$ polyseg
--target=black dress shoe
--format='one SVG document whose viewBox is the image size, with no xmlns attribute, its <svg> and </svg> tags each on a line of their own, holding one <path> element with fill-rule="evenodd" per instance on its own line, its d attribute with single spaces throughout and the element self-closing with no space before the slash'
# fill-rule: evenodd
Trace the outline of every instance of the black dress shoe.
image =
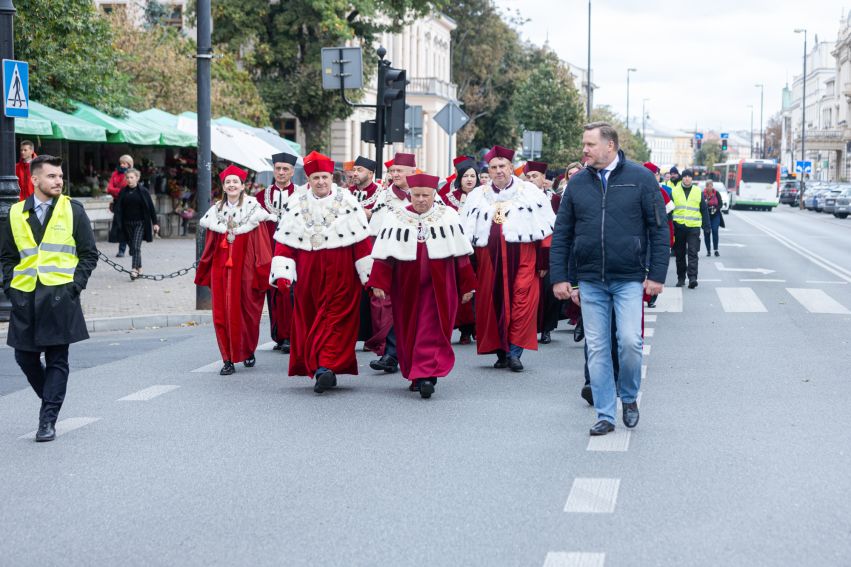
<svg viewBox="0 0 851 567">
<path fill-rule="evenodd" d="M 573 334 L 573 338 L 574 342 L 580 342 L 584 339 L 585 335 L 584 328 L 584 324 L 582 318 L 580 317 L 574 329 Z"/>
<path fill-rule="evenodd" d="M 709 251 L 708 250 L 706 256 L 709 257 L 711 256 L 711 252 Z"/>
<path fill-rule="evenodd" d="M 276 343 L 276 345 L 271 349 L 274 351 L 280 351 L 282 347 L 282 343 Z"/>
<path fill-rule="evenodd" d="M 337 385 L 336 375 L 331 370 L 326 370 L 326 371 L 316 376 L 316 381 L 314 387 L 314 393 L 322 393 L 327 390 L 332 389 Z"/>
<path fill-rule="evenodd" d="M 591 436 L 601 436 L 614 431 L 615 427 L 611 422 L 604 420 L 600 420 L 591 428 L 589 432 Z"/>
<path fill-rule="evenodd" d="M 125 257 L 125 254 L 121 252 L 120 252 L 116 254 L 116 257 L 119 258 Z"/>
<path fill-rule="evenodd" d="M 230 375 L 234 374 L 235 370 L 234 364 L 230 361 L 224 361 L 223 366 L 220 371 L 220 375 Z"/>
<path fill-rule="evenodd" d="M 509 357 L 507 361 L 508 368 L 513 372 L 522 372 L 524 368 L 519 358 L 513 357 Z"/>
<path fill-rule="evenodd" d="M 290 340 L 288 339 L 284 339 L 281 344 L 281 352 L 285 354 L 289 354 L 291 350 Z"/>
<path fill-rule="evenodd" d="M 714 256 L 719 257 L 720 257 L 720 254 L 718 250 L 717 250 L 714 252 Z"/>
<path fill-rule="evenodd" d="M 421 398 L 425 399 L 429 399 L 435 391 L 435 385 L 431 379 L 420 379 L 417 381 L 419 384 L 419 390 Z"/>
<path fill-rule="evenodd" d="M 371 361 L 369 365 L 373 370 L 383 371 L 387 373 L 394 373 L 398 371 L 398 363 L 396 359 L 386 354 L 379 359 Z"/>
<path fill-rule="evenodd" d="M 44 442 L 53 441 L 55 438 L 55 426 L 54 422 L 50 421 L 42 421 L 39 423 L 39 427 L 35 437 L 35 442 Z"/>
<path fill-rule="evenodd" d="M 623 422 L 627 428 L 634 428 L 637 424 L 639 420 L 639 410 L 636 402 L 628 403 L 624 402 L 622 405 L 623 412 Z"/>
<path fill-rule="evenodd" d="M 500 358 L 494 363 L 493 367 L 497 369 L 503 369 L 508 367 L 508 360 L 505 358 Z"/>
<path fill-rule="evenodd" d="M 581 397 L 590 405 L 588 406 L 593 406 L 593 395 L 592 390 L 590 385 L 584 385 L 581 391 Z"/>
<path fill-rule="evenodd" d="M 550 344 L 551 342 L 551 337 L 550 332 L 545 331 L 541 333 L 540 343 L 545 344 Z"/>
<path fill-rule="evenodd" d="M 698 282 L 695 280 L 693 280 L 689 282 L 688 287 L 689 289 L 693 289 L 697 287 L 698 287 Z"/>
<path fill-rule="evenodd" d="M 249 358 L 243 361 L 243 365 L 247 368 L 249 368 L 254 367 L 256 363 L 256 359 L 253 353 L 252 353 Z"/>
<path fill-rule="evenodd" d="M 685 280 L 678 280 L 676 284 L 676 287 L 684 287 L 685 285 Z"/>
</svg>

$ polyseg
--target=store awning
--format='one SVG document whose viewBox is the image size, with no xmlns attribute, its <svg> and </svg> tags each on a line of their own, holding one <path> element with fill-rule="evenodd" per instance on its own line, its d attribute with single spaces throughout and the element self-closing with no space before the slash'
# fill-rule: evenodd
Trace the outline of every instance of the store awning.
<svg viewBox="0 0 851 567">
<path fill-rule="evenodd" d="M 37 120 L 49 123 L 51 131 L 49 134 L 27 134 L 31 135 L 38 135 L 46 139 L 57 139 L 88 142 L 107 142 L 107 131 L 101 126 L 77 118 L 69 114 L 56 110 L 34 101 L 29 100 L 29 111 L 30 117 L 26 121 Z M 24 133 L 17 129 L 17 122 L 21 119 L 16 119 L 16 133 Z"/>
<path fill-rule="evenodd" d="M 51 121 L 42 118 L 38 118 L 34 116 L 30 116 L 29 118 L 15 118 L 15 132 L 17 135 L 34 136 L 50 136 L 53 134 Z"/>
<path fill-rule="evenodd" d="M 274 146 L 279 147 L 281 152 L 291 153 L 298 156 L 302 155 L 302 149 L 300 144 L 279 135 L 276 131 L 269 127 L 261 128 L 257 128 L 240 122 L 228 117 L 219 117 L 213 121 L 219 124 L 239 128 L 251 131 L 260 138 Z"/>
<path fill-rule="evenodd" d="M 156 131 L 140 127 L 124 119 L 113 117 L 90 106 L 76 102 L 77 109 L 74 113 L 75 117 L 101 126 L 107 130 L 107 141 L 111 143 L 124 143 L 145 146 L 155 146 L 160 145 L 160 134 Z"/>
<path fill-rule="evenodd" d="M 131 110 L 127 110 L 127 120 L 137 126 L 160 132 L 160 145 L 164 146 L 183 147 L 197 147 L 197 135 L 193 133 L 191 134 L 178 130 L 176 124 L 173 126 L 159 124 L 150 122 L 140 113 L 135 112 Z"/>
</svg>

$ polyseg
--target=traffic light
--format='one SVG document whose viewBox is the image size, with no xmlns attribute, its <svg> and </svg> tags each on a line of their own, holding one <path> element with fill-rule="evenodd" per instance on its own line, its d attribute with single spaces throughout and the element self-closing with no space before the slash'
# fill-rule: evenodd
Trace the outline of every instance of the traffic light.
<svg viewBox="0 0 851 567">
<path fill-rule="evenodd" d="M 690 147 L 694 147 L 694 138 L 691 138 L 690 141 Z"/>
<path fill-rule="evenodd" d="M 727 151 L 728 149 L 728 140 L 726 139 L 722 139 L 721 142 L 721 150 L 723 151 Z"/>
<path fill-rule="evenodd" d="M 406 70 L 388 67 L 384 70 L 383 79 L 383 86 L 380 103 L 385 107 L 385 139 L 386 143 L 404 142 L 405 136 L 406 84 Z"/>
<path fill-rule="evenodd" d="M 700 148 L 701 150 L 702 143 L 702 139 L 698 138 L 696 141 L 698 151 Z"/>
</svg>

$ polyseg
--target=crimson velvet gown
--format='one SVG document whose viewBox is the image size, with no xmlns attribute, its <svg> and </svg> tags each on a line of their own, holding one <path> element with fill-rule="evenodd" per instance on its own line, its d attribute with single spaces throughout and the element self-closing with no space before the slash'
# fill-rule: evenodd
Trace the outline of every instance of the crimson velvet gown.
<svg viewBox="0 0 851 567">
<path fill-rule="evenodd" d="M 458 328 L 475 325 L 475 321 L 474 300 L 460 305 L 456 316 L 455 327 Z M 453 188 L 452 190 L 445 190 L 441 196 L 446 205 L 457 211 L 463 206 L 461 199 L 464 194 L 462 190 Z M 451 188 L 451 185 L 446 186 Z M 475 271 L 475 264 L 473 268 Z"/>
</svg>

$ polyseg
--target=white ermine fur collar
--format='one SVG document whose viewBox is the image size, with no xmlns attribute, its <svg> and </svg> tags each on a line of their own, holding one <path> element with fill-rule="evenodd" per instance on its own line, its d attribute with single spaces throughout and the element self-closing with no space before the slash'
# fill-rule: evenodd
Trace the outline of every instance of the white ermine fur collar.
<svg viewBox="0 0 851 567">
<path fill-rule="evenodd" d="M 274 183 L 265 189 L 263 196 L 264 206 L 275 218 L 273 219 L 276 223 L 280 217 L 278 213 L 282 210 L 284 204 L 291 200 L 296 199 L 298 194 L 306 190 L 307 185 L 301 185 L 293 184 L 294 188 L 292 194 L 280 189 Z"/>
<path fill-rule="evenodd" d="M 456 211 L 444 205 L 435 204 L 431 210 L 421 215 L 406 208 L 393 210 L 387 214 L 387 218 L 380 230 L 373 246 L 372 258 L 379 259 L 393 258 L 404 261 L 416 260 L 418 242 L 421 237 L 426 244 L 429 259 L 439 259 L 464 256 L 474 253 L 461 225 L 461 220 Z"/>
<path fill-rule="evenodd" d="M 374 205 L 371 210 L 372 212 L 369 224 L 369 232 L 371 236 L 376 236 L 384 223 L 392 214 L 393 210 L 406 208 L 411 202 L 407 199 L 400 199 L 393 190 L 393 185 L 376 191 L 377 197 Z"/>
<path fill-rule="evenodd" d="M 228 224 L 232 224 L 234 228 L 233 233 L 237 235 L 247 233 L 253 230 L 263 221 L 275 221 L 275 216 L 269 213 L 262 208 L 254 197 L 244 195 L 242 205 L 230 208 L 226 204 L 219 210 L 220 203 L 214 204 L 199 221 L 200 225 L 208 230 L 223 234 L 228 232 Z"/>
<path fill-rule="evenodd" d="M 328 196 L 318 199 L 308 190 L 292 196 L 284 205 L 282 214 L 274 236 L 275 240 L 292 248 L 308 251 L 346 247 L 361 241 L 368 236 L 367 218 L 364 211 L 355 198 L 348 190 L 334 185 Z"/>
<path fill-rule="evenodd" d="M 460 212 L 465 232 L 475 248 L 487 246 L 492 222 L 498 208 L 502 210 L 503 217 L 502 232 L 507 242 L 517 243 L 541 241 L 552 234 L 555 218 L 549 196 L 533 184 L 513 176 L 513 182 L 508 188 L 495 193 L 491 182 L 475 188 L 468 194 L 463 207 Z"/>
</svg>

